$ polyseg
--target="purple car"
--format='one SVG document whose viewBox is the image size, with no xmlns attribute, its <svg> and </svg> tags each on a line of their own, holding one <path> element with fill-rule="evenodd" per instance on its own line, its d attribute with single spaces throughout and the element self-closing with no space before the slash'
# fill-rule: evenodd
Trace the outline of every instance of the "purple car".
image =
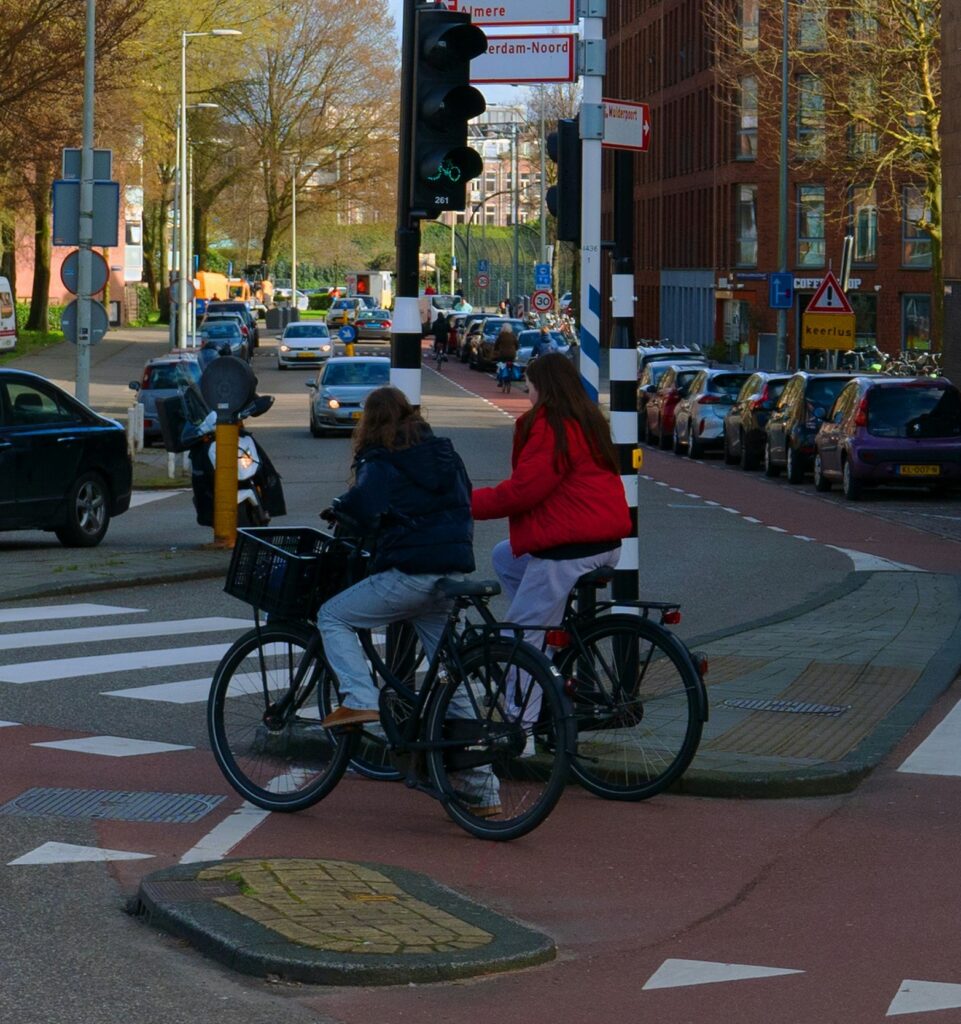
<svg viewBox="0 0 961 1024">
<path fill-rule="evenodd" d="M 903 378 L 855 377 L 841 390 L 815 438 L 814 480 L 817 491 L 829 491 L 833 482 L 840 482 L 845 498 L 857 501 L 864 487 L 882 484 L 942 486 L 961 483 L 961 392 L 945 378 Z"/>
</svg>

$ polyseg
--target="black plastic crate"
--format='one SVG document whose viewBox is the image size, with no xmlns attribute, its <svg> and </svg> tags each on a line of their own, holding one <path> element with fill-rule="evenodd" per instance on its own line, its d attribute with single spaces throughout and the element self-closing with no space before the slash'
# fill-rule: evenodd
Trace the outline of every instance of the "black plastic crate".
<svg viewBox="0 0 961 1024">
<path fill-rule="evenodd" d="M 224 589 L 229 594 L 271 615 L 294 619 L 314 618 L 321 602 L 348 584 L 349 550 L 344 544 L 319 530 L 308 527 L 239 529 Z"/>
</svg>

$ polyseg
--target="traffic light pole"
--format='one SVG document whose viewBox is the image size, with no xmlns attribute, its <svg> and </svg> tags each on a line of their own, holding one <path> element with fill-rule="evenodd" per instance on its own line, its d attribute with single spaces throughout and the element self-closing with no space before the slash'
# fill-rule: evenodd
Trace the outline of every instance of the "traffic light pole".
<svg viewBox="0 0 961 1024">
<path fill-rule="evenodd" d="M 413 168 L 414 78 L 417 47 L 416 36 L 416 0 L 404 0 L 403 11 L 399 151 L 397 206 L 397 225 L 395 234 L 397 287 L 392 321 L 390 381 L 392 385 L 401 390 L 413 405 L 419 406 L 421 399 L 421 322 L 418 304 L 420 221 L 411 216 L 410 202 Z"/>
<path fill-rule="evenodd" d="M 634 153 L 628 150 L 616 150 L 614 160 L 614 238 L 612 288 L 612 309 L 613 319 L 610 354 L 610 418 L 612 438 L 618 454 L 619 469 L 632 520 L 631 534 L 622 541 L 620 557 L 614 573 L 612 593 L 615 600 L 636 600 L 639 595 L 638 481 L 635 454 L 638 450 L 637 407 L 637 356 L 634 339 L 634 270 L 633 259 L 634 237 L 633 197 L 634 183 Z"/>
</svg>

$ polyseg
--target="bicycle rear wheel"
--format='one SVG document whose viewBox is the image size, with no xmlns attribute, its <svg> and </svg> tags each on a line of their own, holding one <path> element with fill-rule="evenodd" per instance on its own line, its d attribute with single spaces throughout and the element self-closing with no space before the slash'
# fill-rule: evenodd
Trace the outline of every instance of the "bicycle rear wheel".
<svg viewBox="0 0 961 1024">
<path fill-rule="evenodd" d="M 317 692 L 324 662 L 307 651 L 315 630 L 296 623 L 271 623 L 241 636 L 227 652 L 214 674 L 207 707 L 208 730 L 214 756 L 229 783 L 250 802 L 272 811 L 296 811 L 316 803 L 331 791 L 345 771 L 355 739 L 348 732 L 323 730 Z"/>
<path fill-rule="evenodd" d="M 439 686 L 428 713 L 427 738 L 438 747 L 427 751 L 428 766 L 450 818 L 477 838 L 510 840 L 526 834 L 546 819 L 561 795 L 569 767 L 574 735 L 569 705 L 562 695 L 558 673 L 537 650 L 507 638 L 496 638 L 469 646 L 461 654 L 463 675 Z"/>
<path fill-rule="evenodd" d="M 684 773 L 695 755 L 706 715 L 707 697 L 702 681 L 684 645 L 666 629 L 639 616 L 610 614 L 576 630 L 571 645 L 554 658 L 563 676 L 573 680 L 572 692 L 577 732 L 577 744 L 571 770 L 586 789 L 607 799 L 643 800 L 665 790 Z"/>
<path fill-rule="evenodd" d="M 404 622 L 394 623 L 379 631 L 359 631 L 365 654 L 372 663 L 372 676 L 379 685 L 385 674 L 398 679 L 413 689 L 418 689 L 428 665 L 428 661 L 414 626 Z M 402 778 L 402 774 L 395 765 L 385 733 L 379 723 L 365 726 L 360 733 L 350 764 L 351 768 L 368 778 L 384 781 L 395 781 Z M 342 699 L 338 686 L 330 673 L 325 673 L 320 688 L 320 704 L 324 715 L 341 705 Z M 399 695 L 389 691 L 392 704 L 391 713 L 400 728 L 411 710 Z"/>
</svg>

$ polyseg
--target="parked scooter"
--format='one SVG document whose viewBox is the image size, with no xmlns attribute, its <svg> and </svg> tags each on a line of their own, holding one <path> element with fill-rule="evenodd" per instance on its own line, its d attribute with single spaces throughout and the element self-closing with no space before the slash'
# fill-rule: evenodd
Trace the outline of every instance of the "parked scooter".
<svg viewBox="0 0 961 1024">
<path fill-rule="evenodd" d="M 237 453 L 238 463 L 237 526 L 266 526 L 272 517 L 286 515 L 286 506 L 281 479 L 263 447 L 256 443 L 252 435 L 241 426 Z M 215 437 L 216 414 L 212 412 L 197 429 L 201 435 L 188 448 L 192 471 L 191 480 L 198 525 L 213 526 L 214 510 L 214 481 L 217 452 Z M 263 415 L 274 403 L 273 396 L 256 396 L 238 415 L 239 420 Z"/>
</svg>

